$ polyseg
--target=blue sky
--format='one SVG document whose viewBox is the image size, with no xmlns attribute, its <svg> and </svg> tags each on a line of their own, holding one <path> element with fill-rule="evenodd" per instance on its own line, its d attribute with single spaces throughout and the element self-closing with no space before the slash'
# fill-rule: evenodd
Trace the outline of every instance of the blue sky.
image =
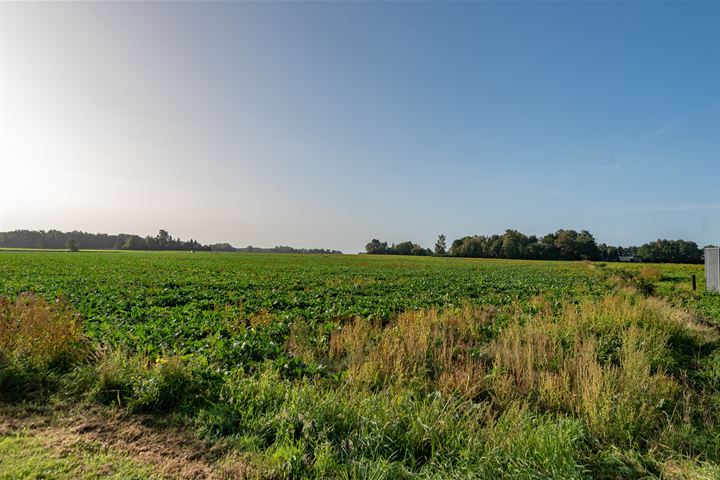
<svg viewBox="0 0 720 480">
<path fill-rule="evenodd" d="M 513 227 L 529 234 L 543 234 L 561 228 L 589 229 L 599 242 L 628 245 L 661 238 L 685 238 L 703 245 L 720 240 L 720 2 L 386 3 L 6 3 L 0 4 L 0 163 L 5 180 L 0 187 L 0 229 L 45 228 L 150 234 L 161 228 L 205 242 L 229 241 L 234 244 L 320 246 L 355 252 L 374 236 L 394 243 L 410 239 L 430 247 L 440 232 L 451 239 L 470 234 L 489 234 Z"/>
</svg>

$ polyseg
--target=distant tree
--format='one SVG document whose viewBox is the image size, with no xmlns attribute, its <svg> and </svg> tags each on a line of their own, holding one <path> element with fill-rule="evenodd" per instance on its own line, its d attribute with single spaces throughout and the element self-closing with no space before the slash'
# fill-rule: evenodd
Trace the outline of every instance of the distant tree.
<svg viewBox="0 0 720 480">
<path fill-rule="evenodd" d="M 604 245 L 602 252 L 591 233 L 585 230 L 579 232 L 572 230 L 559 230 L 539 238 L 534 235 L 528 236 L 518 231 L 509 229 L 502 235 L 484 236 L 480 235 L 464 237 L 453 241 L 449 254 L 453 256 L 466 257 L 522 259 L 555 260 L 595 260 L 604 259 L 608 257 L 617 258 L 618 251 Z"/>
<path fill-rule="evenodd" d="M 382 242 L 377 239 L 373 239 L 365 246 L 366 253 L 371 254 L 385 254 L 389 253 L 388 245 L 387 242 Z"/>
<path fill-rule="evenodd" d="M 577 232 L 574 230 L 568 230 L 560 229 L 555 234 L 555 239 L 554 243 L 559 252 L 559 259 L 564 260 L 578 260 L 579 256 L 576 250 L 576 244 Z"/>
<path fill-rule="evenodd" d="M 466 257 L 471 256 L 466 254 L 467 250 L 466 246 L 467 242 L 470 237 L 462 237 L 464 238 L 457 239 L 452 242 L 449 252 L 450 256 Z"/>
<path fill-rule="evenodd" d="M 437 255 L 442 256 L 446 255 L 446 238 L 444 234 L 440 234 L 437 241 L 435 245 L 434 252 Z"/>
<path fill-rule="evenodd" d="M 503 258 L 516 259 L 523 258 L 523 253 L 524 247 L 527 242 L 527 237 L 521 233 L 515 230 L 508 229 L 502 237 L 502 242 L 501 255 Z"/>
<path fill-rule="evenodd" d="M 137 235 L 129 235 L 126 239 L 122 249 L 131 250 L 144 250 L 147 246 L 145 240 Z"/>
<path fill-rule="evenodd" d="M 499 235 L 493 235 L 487 238 L 487 252 L 489 257 L 494 258 L 502 258 L 503 237 Z"/>
<path fill-rule="evenodd" d="M 159 249 L 164 249 L 172 242 L 172 238 L 166 230 L 160 229 L 158 234 L 155 238 L 157 245 Z"/>
<path fill-rule="evenodd" d="M 613 262 L 615 261 L 619 261 L 620 251 L 619 247 L 611 246 L 607 245 L 603 243 L 598 246 L 600 254 L 600 259 L 604 261 L 609 261 Z"/>
<path fill-rule="evenodd" d="M 68 240 L 72 238 L 86 249 L 115 249 L 152 250 L 209 250 L 208 246 L 200 245 L 197 241 L 185 242 L 178 239 L 174 239 L 166 231 L 162 230 L 154 237 L 149 236 L 145 238 L 134 235 L 126 234 L 110 235 L 102 233 L 94 234 L 80 231 L 62 232 L 56 230 L 42 231 L 17 230 L 10 232 L 0 232 L 0 247 L 23 248 L 50 248 L 57 249 L 66 248 Z"/>
<path fill-rule="evenodd" d="M 69 251 L 74 252 L 78 252 L 79 250 L 76 239 L 72 237 L 67 240 L 66 247 Z"/>
<path fill-rule="evenodd" d="M 547 244 L 540 242 L 536 241 L 528 244 L 525 249 L 525 258 L 533 260 L 537 260 L 546 259 L 548 255 L 548 251 L 550 248 Z"/>
<path fill-rule="evenodd" d="M 213 244 L 209 245 L 211 251 L 232 252 L 238 250 L 228 243 L 215 243 L 217 244 Z"/>
<path fill-rule="evenodd" d="M 452 256 L 465 257 L 486 258 L 491 256 L 490 250 L 491 244 L 490 245 L 491 239 L 485 236 L 477 235 L 473 236 L 469 236 L 453 241 L 449 253 Z"/>
<path fill-rule="evenodd" d="M 592 234 L 586 230 L 581 230 L 576 239 L 576 250 L 580 258 L 586 260 L 599 260 L 601 256 L 600 251 Z"/>
<path fill-rule="evenodd" d="M 701 263 L 704 259 L 704 252 L 700 249 L 696 243 L 691 241 L 677 240 L 678 260 L 684 263 Z"/>
<path fill-rule="evenodd" d="M 414 246 L 413 242 L 409 241 L 405 241 L 398 244 L 394 244 L 390 249 L 392 254 L 401 255 L 412 255 Z"/>
<path fill-rule="evenodd" d="M 431 256 L 433 255 L 433 251 L 428 248 L 423 248 L 421 245 L 417 244 L 413 244 L 413 246 L 410 254 L 416 256 Z"/>
<path fill-rule="evenodd" d="M 285 253 L 308 254 L 321 254 L 325 255 L 332 254 L 342 254 L 342 251 L 320 248 L 296 248 L 288 246 L 277 246 L 269 248 L 246 246 L 248 247 L 238 248 L 230 247 L 234 252 L 253 253 Z M 212 250 L 216 250 L 216 245 L 211 245 Z M 227 244 L 219 244 L 223 246 Z"/>
<path fill-rule="evenodd" d="M 428 256 L 433 255 L 433 251 L 428 248 L 424 248 L 420 245 L 411 241 L 407 241 L 392 245 L 388 247 L 387 242 L 382 242 L 377 239 L 374 239 L 366 245 L 365 250 L 367 254 L 384 254 L 405 255 Z M 339 253 L 341 252 L 331 251 L 315 250 L 314 253 Z"/>
<path fill-rule="evenodd" d="M 636 254 L 640 261 L 645 262 L 670 263 L 700 263 L 703 258 L 703 253 L 698 247 L 696 243 L 682 240 L 659 240 L 639 246 Z"/>
</svg>

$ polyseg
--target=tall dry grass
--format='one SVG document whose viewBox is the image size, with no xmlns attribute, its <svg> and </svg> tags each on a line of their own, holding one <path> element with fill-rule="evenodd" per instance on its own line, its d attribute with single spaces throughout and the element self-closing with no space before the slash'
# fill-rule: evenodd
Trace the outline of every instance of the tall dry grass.
<svg viewBox="0 0 720 480">
<path fill-rule="evenodd" d="M 28 293 L 19 295 L 14 301 L 6 297 L 0 297 L 0 351 L 7 356 L 12 356 L 27 363 L 34 368 L 43 369 L 77 356 L 79 346 L 83 343 L 82 320 L 65 301 L 60 300 L 49 304 L 44 298 Z"/>
<path fill-rule="evenodd" d="M 441 312 L 434 309 L 402 313 L 393 321 L 386 326 L 361 319 L 354 319 L 331 335 L 329 342 L 329 357 L 338 369 L 346 370 L 350 380 L 374 387 L 384 387 L 401 383 L 429 383 L 445 393 L 456 392 L 468 397 L 478 393 L 485 372 L 478 357 L 478 349 L 487 339 L 483 327 L 494 321 L 494 313 L 491 309 L 466 306 Z"/>
<path fill-rule="evenodd" d="M 591 431 L 600 438 L 620 442 L 631 442 L 650 437 L 653 429 L 659 426 L 680 399 L 681 385 L 666 369 L 675 365 L 675 353 L 669 344 L 671 339 L 696 337 L 699 342 L 713 333 L 691 321 L 689 317 L 657 299 L 621 294 L 607 296 L 600 301 L 584 300 L 578 305 L 567 305 L 553 315 L 542 313 L 524 318 L 516 316 L 508 326 L 487 348 L 487 354 L 494 358 L 492 374 L 488 386 L 495 401 L 501 405 L 508 405 L 517 400 L 533 399 L 542 408 L 576 415 L 583 419 Z"/>
<path fill-rule="evenodd" d="M 359 319 L 352 320 L 329 337 L 328 356 L 335 369 L 345 371 L 350 382 L 374 388 L 400 387 L 430 390 L 471 399 L 481 397 L 501 411 L 518 402 L 528 402 L 543 411 L 552 411 L 581 418 L 595 436 L 604 440 L 627 444 L 648 438 L 682 408 L 684 386 L 677 379 L 683 357 L 678 353 L 682 342 L 700 345 L 716 336 L 712 331 L 693 322 L 690 316 L 659 299 L 645 297 L 627 290 L 598 299 L 586 298 L 578 304 L 566 303 L 559 306 L 537 297 L 524 308 L 515 307 L 510 313 L 510 320 L 497 334 L 489 339 L 486 326 L 498 320 L 492 310 L 468 306 L 448 311 L 427 310 L 403 313 L 386 325 Z"/>
</svg>

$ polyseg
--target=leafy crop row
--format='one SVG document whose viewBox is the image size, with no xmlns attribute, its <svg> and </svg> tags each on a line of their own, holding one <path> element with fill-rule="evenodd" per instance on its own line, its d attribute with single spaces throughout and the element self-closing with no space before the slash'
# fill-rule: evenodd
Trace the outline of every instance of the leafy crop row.
<svg viewBox="0 0 720 480">
<path fill-rule="evenodd" d="M 290 327 L 295 321 L 330 322 L 352 317 L 386 320 L 403 311 L 435 307 L 447 307 L 466 301 L 478 304 L 507 305 L 530 298 L 542 292 L 553 292 L 557 297 L 598 295 L 606 289 L 587 269 L 575 264 L 524 262 L 500 262 L 452 259 L 414 259 L 396 258 L 243 254 L 121 253 L 91 252 L 71 256 L 63 253 L 4 252 L 0 258 L 0 293 L 14 295 L 29 291 L 46 296 L 50 300 L 62 296 L 84 317 L 87 334 L 93 339 L 149 354 L 203 354 L 229 365 L 280 357 Z M 255 317 L 265 312 L 274 320 L 245 329 Z"/>
</svg>

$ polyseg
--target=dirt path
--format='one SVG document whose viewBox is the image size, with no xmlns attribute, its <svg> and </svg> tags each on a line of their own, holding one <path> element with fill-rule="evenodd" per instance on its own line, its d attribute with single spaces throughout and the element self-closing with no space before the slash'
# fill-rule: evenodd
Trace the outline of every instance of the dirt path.
<svg viewBox="0 0 720 480">
<path fill-rule="evenodd" d="M 124 417 L 99 410 L 58 414 L 28 409 L 1 409 L 0 414 L 0 437 L 21 433 L 37 437 L 48 451 L 60 455 L 67 454 L 80 448 L 91 446 L 108 448 L 126 455 L 133 461 L 150 467 L 164 478 L 177 479 L 245 479 L 250 475 L 247 465 L 222 446 L 199 440 L 189 432 L 173 427 L 158 426 L 151 417 L 137 416 Z"/>
</svg>

